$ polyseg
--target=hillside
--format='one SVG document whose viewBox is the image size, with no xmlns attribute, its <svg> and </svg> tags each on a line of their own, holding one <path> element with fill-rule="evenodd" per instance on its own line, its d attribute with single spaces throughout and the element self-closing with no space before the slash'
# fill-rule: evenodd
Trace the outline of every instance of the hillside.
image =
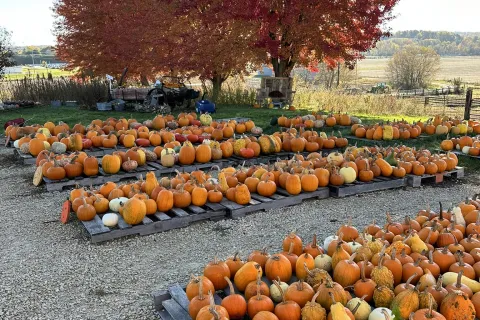
<svg viewBox="0 0 480 320">
<path fill-rule="evenodd" d="M 415 44 L 422 46 L 433 48 L 439 54 L 443 56 L 476 56 L 480 55 L 480 32 L 470 33 L 435 31 L 411 30 L 409 31 L 400 31 L 393 33 L 391 37 L 379 41 L 374 49 L 367 53 L 368 56 L 391 56 L 397 51 L 408 45 Z"/>
</svg>

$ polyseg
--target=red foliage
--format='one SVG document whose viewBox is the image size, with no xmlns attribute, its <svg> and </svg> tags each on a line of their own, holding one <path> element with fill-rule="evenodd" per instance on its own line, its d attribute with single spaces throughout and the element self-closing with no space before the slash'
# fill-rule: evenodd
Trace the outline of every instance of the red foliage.
<svg viewBox="0 0 480 320">
<path fill-rule="evenodd" d="M 77 67 L 94 75 L 120 74 L 124 67 L 129 67 L 129 74 L 152 76 L 159 73 L 179 74 L 221 81 L 230 75 L 242 73 L 249 67 L 268 61 L 272 64 L 277 76 L 288 76 L 295 63 L 312 67 L 316 61 L 324 61 L 333 67 L 339 60 L 350 64 L 359 57 L 359 53 L 369 50 L 385 33 L 381 29 L 382 24 L 390 18 L 391 9 L 399 0 L 241 0 L 144 0 L 122 1 L 96 0 L 57 0 L 54 10 L 58 17 L 56 30 L 58 41 L 57 51 L 60 57 L 68 62 L 71 67 Z"/>
</svg>

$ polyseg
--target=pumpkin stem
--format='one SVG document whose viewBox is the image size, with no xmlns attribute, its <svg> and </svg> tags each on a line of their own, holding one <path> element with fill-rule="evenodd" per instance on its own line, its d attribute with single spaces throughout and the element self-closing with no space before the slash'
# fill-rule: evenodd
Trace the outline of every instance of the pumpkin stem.
<svg viewBox="0 0 480 320">
<path fill-rule="evenodd" d="M 305 262 L 304 263 L 304 268 L 306 272 L 309 276 L 314 277 L 314 275 L 310 270 Z"/>
<path fill-rule="evenodd" d="M 405 284 L 405 289 L 408 289 L 408 285 L 409 286 L 411 281 L 417 276 L 417 273 L 415 273 L 411 275 L 407 280 Z"/>
<path fill-rule="evenodd" d="M 431 250 L 429 250 L 428 253 L 429 264 L 433 264 L 434 263 L 433 260 L 433 251 Z"/>
<path fill-rule="evenodd" d="M 233 285 L 231 281 L 228 277 L 224 276 L 224 278 L 227 282 L 229 286 L 230 291 L 230 295 L 234 295 L 235 293 L 235 291 Z"/>
<path fill-rule="evenodd" d="M 317 236 L 315 233 L 313 236 L 312 245 L 311 243 L 311 248 L 317 248 Z"/>
<path fill-rule="evenodd" d="M 463 260 L 463 254 L 462 256 L 461 251 L 457 251 L 457 253 L 456 253 L 458 256 L 458 264 L 460 267 L 464 267 L 465 265 L 464 261 Z"/>
<path fill-rule="evenodd" d="M 441 291 L 443 287 L 442 288 L 443 279 L 443 275 L 439 275 L 435 288 L 436 291 Z"/>
<path fill-rule="evenodd" d="M 332 292 L 328 292 L 329 295 L 331 299 L 333 304 L 337 303 L 336 302 L 335 298 Z"/>
<path fill-rule="evenodd" d="M 203 292 L 203 278 L 201 277 L 199 277 L 200 282 L 199 285 L 199 290 L 198 299 L 200 300 L 204 300 L 205 298 Z"/>
<path fill-rule="evenodd" d="M 258 301 L 262 300 L 260 288 L 260 284 L 257 283 L 257 291 L 256 300 Z"/>
<path fill-rule="evenodd" d="M 285 294 L 279 282 L 275 280 L 273 280 L 274 285 L 275 285 L 281 294 L 282 298 L 282 303 L 285 303 Z"/>
<path fill-rule="evenodd" d="M 350 257 L 348 261 L 349 264 L 353 264 L 355 263 L 354 260 L 357 254 L 357 252 L 354 252 Z"/>
<path fill-rule="evenodd" d="M 312 305 L 313 304 L 317 304 L 316 301 L 317 298 L 320 293 L 320 290 L 318 290 L 314 295 L 311 300 Z"/>
<path fill-rule="evenodd" d="M 385 318 L 385 320 L 389 320 L 391 319 L 390 316 L 386 310 L 382 308 L 381 311 Z"/>
<path fill-rule="evenodd" d="M 354 316 L 360 306 L 361 304 L 361 302 L 358 302 L 354 309 L 353 308 L 352 313 Z"/>
<path fill-rule="evenodd" d="M 365 276 L 365 270 L 367 261 L 368 262 L 364 256 L 365 259 L 361 265 L 360 263 L 361 278 L 362 282 L 367 282 L 367 280 Z"/>
</svg>

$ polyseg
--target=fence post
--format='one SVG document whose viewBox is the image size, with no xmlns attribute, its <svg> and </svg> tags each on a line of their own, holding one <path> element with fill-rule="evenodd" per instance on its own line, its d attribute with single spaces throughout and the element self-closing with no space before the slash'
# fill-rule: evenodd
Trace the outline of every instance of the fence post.
<svg viewBox="0 0 480 320">
<path fill-rule="evenodd" d="M 465 108 L 464 115 L 464 120 L 470 120 L 470 115 L 472 103 L 472 98 L 473 90 L 472 88 L 468 88 L 466 92 Z"/>
<path fill-rule="evenodd" d="M 428 105 L 429 103 L 429 97 L 427 96 L 426 95 L 424 105 Z"/>
</svg>

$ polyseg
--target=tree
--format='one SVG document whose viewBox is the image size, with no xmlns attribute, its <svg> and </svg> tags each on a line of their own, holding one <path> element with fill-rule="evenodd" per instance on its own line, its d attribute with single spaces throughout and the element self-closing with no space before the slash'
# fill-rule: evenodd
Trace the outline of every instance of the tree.
<svg viewBox="0 0 480 320">
<path fill-rule="evenodd" d="M 387 75 L 393 86 L 402 89 L 410 89 L 425 88 L 434 78 L 435 74 L 439 71 L 440 65 L 440 57 L 433 49 L 419 46 L 411 45 L 394 54 L 392 58 L 389 61 L 386 68 Z"/>
<path fill-rule="evenodd" d="M 10 67 L 15 65 L 13 58 L 14 53 L 13 52 L 11 48 L 11 34 L 5 29 L 1 27 L 0 28 L 0 78 L 2 78 L 4 74 L 5 70 L 6 67 Z"/>
<path fill-rule="evenodd" d="M 212 81 L 215 96 L 221 88 L 221 84 L 230 76 L 244 73 L 249 66 L 261 62 L 249 46 L 251 35 L 247 34 L 242 35 L 244 25 L 222 19 L 205 19 L 212 15 L 209 7 L 169 0 L 140 0 L 129 3 L 92 0 L 58 0 L 55 4 L 54 10 L 57 16 L 56 32 L 58 45 L 57 54 L 68 63 L 70 68 L 78 68 L 80 72 L 90 73 L 98 76 L 106 73 L 119 75 L 125 67 L 129 67 L 129 75 L 153 77 L 159 74 L 165 74 L 192 77 L 196 76 Z"/>
<path fill-rule="evenodd" d="M 340 0 L 336 1 L 326 0 L 253 0 L 231 1 L 187 0 L 191 2 L 202 2 L 206 5 L 214 6 L 213 2 L 217 7 L 216 13 L 229 20 L 238 20 L 246 25 L 245 29 L 249 31 L 252 24 L 257 40 L 251 45 L 263 50 L 262 55 L 272 63 L 276 77 L 289 77 L 292 69 L 297 63 L 306 66 L 315 65 L 319 62 L 325 62 L 331 67 L 335 67 L 340 60 L 348 64 L 353 64 L 360 54 L 373 47 L 380 38 L 388 33 L 381 31 L 382 24 L 392 18 L 391 12 L 398 0 L 364 0 L 360 1 Z"/>
</svg>

